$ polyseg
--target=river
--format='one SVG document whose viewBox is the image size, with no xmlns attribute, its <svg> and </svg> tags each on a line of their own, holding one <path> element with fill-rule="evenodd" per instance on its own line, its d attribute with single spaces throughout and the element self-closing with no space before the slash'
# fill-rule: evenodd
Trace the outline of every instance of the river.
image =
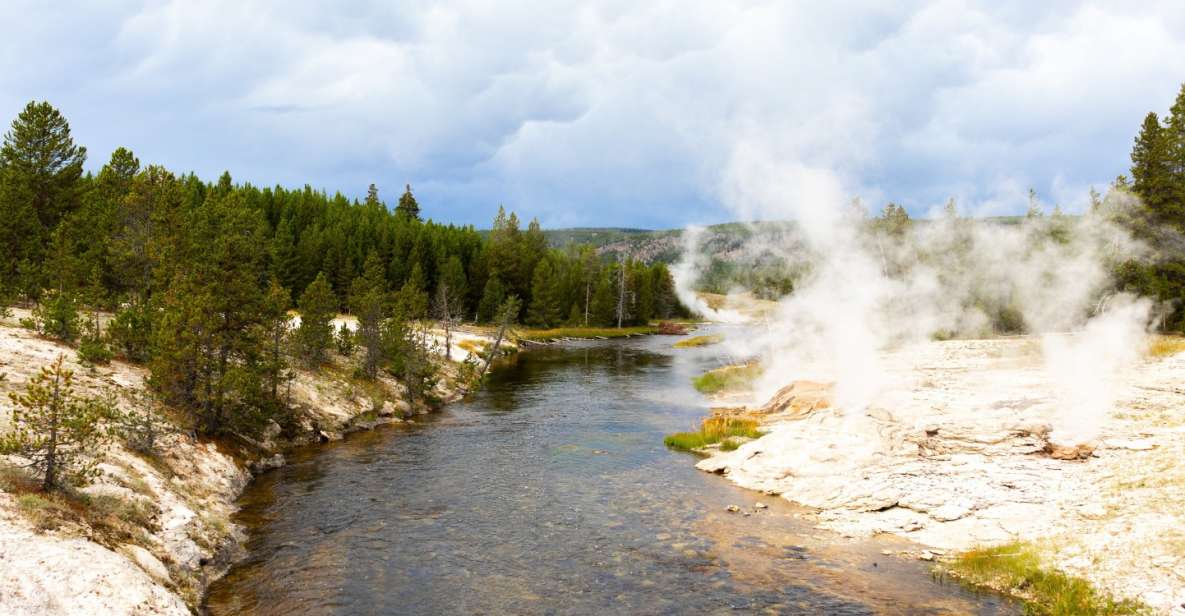
<svg viewBox="0 0 1185 616">
<path fill-rule="evenodd" d="M 206 606 L 210 614 L 612 614 L 769 613 L 880 614 L 1015 613 L 1013 605 L 932 578 L 926 564 L 881 554 L 907 547 L 896 539 L 849 541 L 811 527 L 802 510 L 781 499 L 743 490 L 694 468 L 695 456 L 665 449 L 663 434 L 693 427 L 704 416 L 706 404 L 691 388 L 688 379 L 721 361 L 711 347 L 675 351 L 668 336 L 617 341 L 590 341 L 529 351 L 494 372 L 483 390 L 427 419 L 354 434 L 343 441 L 292 451 L 289 465 L 258 477 L 243 496 L 237 521 L 249 529 L 248 556 L 211 588 Z M 733 503 L 752 515 L 725 511 Z"/>
</svg>

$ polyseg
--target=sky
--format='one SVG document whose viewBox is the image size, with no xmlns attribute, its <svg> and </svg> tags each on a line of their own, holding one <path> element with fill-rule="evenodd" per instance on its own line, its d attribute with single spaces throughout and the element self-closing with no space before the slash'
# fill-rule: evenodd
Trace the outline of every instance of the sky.
<svg viewBox="0 0 1185 616">
<path fill-rule="evenodd" d="M 228 169 L 237 182 L 317 188 L 361 198 L 372 181 L 392 205 L 409 182 L 427 217 L 487 227 L 499 204 L 550 227 L 597 226 L 668 228 L 762 216 L 737 197 L 756 188 L 785 200 L 860 198 L 874 212 L 892 199 L 922 217 L 953 196 L 968 214 L 1023 213 L 1031 186 L 1047 207 L 1081 210 L 1090 186 L 1103 187 L 1128 168 L 1131 142 L 1145 113 L 1167 111 L 1185 77 L 1185 2 L 969 1 L 905 2 L 621 1 L 288 2 L 278 1 L 51 2 L 8 0 L 0 4 L 0 22 L 9 24 L 0 40 L 0 122 L 8 123 L 30 99 L 47 100 L 62 110 L 96 170 L 119 145 L 131 148 L 141 160 L 213 179 Z"/>
</svg>

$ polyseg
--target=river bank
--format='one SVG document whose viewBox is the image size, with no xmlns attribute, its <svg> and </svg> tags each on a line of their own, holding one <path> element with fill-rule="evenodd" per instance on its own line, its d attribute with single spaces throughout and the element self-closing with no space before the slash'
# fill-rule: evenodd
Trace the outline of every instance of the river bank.
<svg viewBox="0 0 1185 616">
<path fill-rule="evenodd" d="M 0 494 L 0 612 L 51 614 L 188 614 L 199 605 L 206 588 L 241 555 L 244 533 L 232 520 L 238 498 L 256 473 L 285 464 L 284 451 L 297 444 L 341 439 L 347 433 L 383 424 L 407 421 L 432 409 L 406 402 L 402 385 L 387 377 L 369 383 L 354 378 L 345 358 L 333 356 L 330 364 L 317 371 L 295 370 L 290 386 L 290 403 L 296 414 L 292 434 L 281 435 L 278 425 L 267 431 L 263 441 L 250 445 L 197 439 L 177 429 L 163 436 L 158 455 L 137 454 L 116 440 L 104 451 L 99 477 L 65 502 L 44 497 L 10 466 L 4 469 Z M 6 430 L 12 408 L 7 392 L 22 390 L 26 381 L 61 355 L 67 368 L 74 371 L 76 392 L 90 396 L 110 392 L 121 411 L 142 412 L 147 371 L 142 367 L 117 361 L 104 366 L 82 365 L 73 350 L 16 325 L 27 312 L 15 309 L 12 318 L 0 322 L 0 428 Z M 460 363 L 470 355 L 459 345 L 441 368 L 441 379 L 433 395 L 445 404 L 462 396 Z M 490 342 L 479 334 L 461 333 L 453 336 L 453 343 L 478 350 Z M 124 517 L 130 511 L 138 512 L 133 523 L 117 524 L 106 516 Z M 98 503 L 107 508 L 97 513 L 85 508 Z"/>
<path fill-rule="evenodd" d="M 1116 408 L 1105 418 L 1096 439 L 1079 451 L 1066 451 L 1049 441 L 1058 407 L 1054 387 L 1041 367 L 1041 345 L 1034 339 L 933 341 L 884 354 L 880 359 L 886 383 L 863 417 L 852 417 L 820 400 L 818 384 L 828 381 L 826 373 L 803 374 L 798 390 L 786 389 L 771 402 L 723 412 L 758 415 L 766 434 L 731 451 L 711 450 L 697 466 L 747 488 L 773 494 L 812 508 L 815 525 L 856 538 L 890 533 L 935 549 L 927 558 L 978 547 L 1031 541 L 1046 566 L 1080 577 L 1114 597 L 1136 599 L 1162 614 L 1185 615 L 1185 466 L 1185 391 L 1178 386 L 1185 377 L 1185 354 L 1148 358 L 1120 378 Z"/>
</svg>

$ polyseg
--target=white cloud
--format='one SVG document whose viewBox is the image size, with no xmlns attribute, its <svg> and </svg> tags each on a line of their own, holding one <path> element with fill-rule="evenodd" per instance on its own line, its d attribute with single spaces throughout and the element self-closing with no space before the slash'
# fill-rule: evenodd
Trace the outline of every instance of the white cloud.
<svg viewBox="0 0 1185 616">
<path fill-rule="evenodd" d="M 211 176 L 225 168 L 254 183 L 306 183 L 359 195 L 374 180 L 388 197 L 410 180 L 434 217 L 484 223 L 499 201 L 552 224 L 676 226 L 733 217 L 719 203 L 734 187 L 725 171 L 743 148 L 755 148 L 811 182 L 790 191 L 804 199 L 820 191 L 902 201 L 919 214 L 953 194 L 969 209 L 1018 210 L 1030 185 L 1050 201 L 1064 201 L 1073 188 L 1104 184 L 1126 168 L 1131 139 L 1144 112 L 1169 106 L 1185 68 L 1185 6 L 1169 2 L 1132 8 L 1124 3 L 943 1 L 890 6 L 872 2 L 810 3 L 804 2 L 469 2 L 352 3 L 216 2 L 122 3 L 100 10 L 41 3 L 6 3 L 0 19 L 23 24 L 0 43 L 0 113 L 10 117 L 30 98 L 48 98 L 64 110 L 97 165 L 117 145 L 131 146 L 144 159 Z"/>
</svg>

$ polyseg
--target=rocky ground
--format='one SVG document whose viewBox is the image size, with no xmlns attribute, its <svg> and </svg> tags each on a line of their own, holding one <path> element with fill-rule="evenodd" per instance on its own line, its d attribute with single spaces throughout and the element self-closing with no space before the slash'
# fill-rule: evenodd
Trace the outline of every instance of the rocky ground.
<svg viewBox="0 0 1185 616">
<path fill-rule="evenodd" d="M 1094 441 L 1079 451 L 1052 446 L 1049 435 L 1060 411 L 1052 387 L 1041 368 L 1041 346 L 1033 339 L 1012 339 L 933 342 L 887 354 L 881 360 L 889 372 L 888 385 L 862 417 L 828 405 L 818 383 L 800 383 L 763 408 L 746 409 L 761 414 L 768 434 L 731 452 L 713 452 L 698 468 L 724 475 L 741 486 L 772 493 L 813 508 L 818 525 L 854 537 L 890 532 L 943 551 L 1021 540 L 1038 543 L 1050 565 L 1086 579 L 1118 597 L 1136 598 L 1162 612 L 1185 616 L 1185 408 L 1185 354 L 1147 360 L 1123 376 L 1116 405 Z"/>
<path fill-rule="evenodd" d="M 224 572 L 238 552 L 244 536 L 231 520 L 237 498 L 256 471 L 283 464 L 283 449 L 295 442 L 335 439 L 352 430 L 397 421 L 428 409 L 411 407 L 403 398 L 403 387 L 389 378 L 372 384 L 354 379 L 344 359 L 337 357 L 331 365 L 317 372 L 298 371 L 291 385 L 291 400 L 298 413 L 299 434 L 282 440 L 274 429 L 255 451 L 195 439 L 183 432 L 167 435 L 157 455 L 142 455 L 114 442 L 104 453 L 100 477 L 80 492 L 132 510 L 147 512 L 131 532 L 111 533 L 88 524 L 85 518 L 46 527 L 28 512 L 17 493 L 0 490 L 0 614 L 190 614 L 210 580 Z M 116 361 L 107 366 L 82 366 L 73 350 L 16 326 L 16 319 L 27 315 L 19 310 L 0 327 L 0 403 L 0 432 L 8 428 L 12 406 L 6 392 L 22 390 L 25 382 L 60 355 L 75 373 L 76 390 L 81 393 L 112 392 L 121 408 L 138 410 L 147 372 L 140 367 Z M 446 400 L 457 397 L 454 385 L 460 377 L 457 363 L 447 364 L 437 395 Z M 485 341 L 472 333 L 461 335 L 472 347 Z M 464 352 L 453 349 L 453 360 L 464 360 Z"/>
</svg>

